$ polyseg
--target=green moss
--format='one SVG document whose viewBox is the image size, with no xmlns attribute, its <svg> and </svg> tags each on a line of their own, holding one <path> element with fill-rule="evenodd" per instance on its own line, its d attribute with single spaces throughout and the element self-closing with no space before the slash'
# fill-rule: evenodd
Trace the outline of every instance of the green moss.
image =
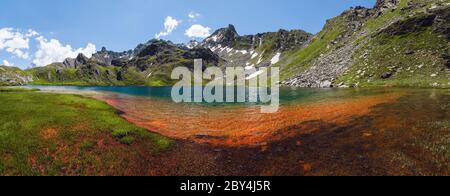
<svg viewBox="0 0 450 196">
<path fill-rule="evenodd" d="M 80 145 L 80 148 L 83 150 L 87 151 L 91 150 L 95 147 L 96 143 L 94 141 L 88 140 L 83 141 Z"/>
<path fill-rule="evenodd" d="M 135 138 L 131 136 L 127 136 L 119 139 L 120 143 L 124 144 L 129 145 L 133 144 L 135 142 Z"/>
<path fill-rule="evenodd" d="M 39 89 L 35 89 L 21 88 L 0 88 L 0 93 L 13 92 L 24 92 L 39 91 Z"/>
<path fill-rule="evenodd" d="M 118 138 L 122 138 L 128 136 L 130 133 L 130 131 L 126 129 L 120 128 L 116 129 L 112 132 L 112 133 L 114 137 Z"/>
</svg>

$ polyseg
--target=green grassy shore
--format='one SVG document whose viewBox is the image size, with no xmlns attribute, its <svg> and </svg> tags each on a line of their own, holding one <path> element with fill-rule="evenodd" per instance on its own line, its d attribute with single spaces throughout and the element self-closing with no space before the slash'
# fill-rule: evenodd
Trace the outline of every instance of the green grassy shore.
<svg viewBox="0 0 450 196">
<path fill-rule="evenodd" d="M 174 141 L 135 126 L 119 116 L 119 112 L 106 104 L 100 101 L 75 95 L 55 94 L 39 92 L 35 90 L 29 90 L 9 88 L 0 88 L 0 175 L 132 175 L 141 174 L 146 168 L 140 164 L 145 156 L 156 155 L 170 148 Z"/>
</svg>

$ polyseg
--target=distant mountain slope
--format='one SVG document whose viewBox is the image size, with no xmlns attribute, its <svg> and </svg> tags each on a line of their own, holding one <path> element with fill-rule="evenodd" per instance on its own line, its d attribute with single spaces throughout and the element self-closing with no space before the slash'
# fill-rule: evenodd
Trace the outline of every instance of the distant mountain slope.
<svg viewBox="0 0 450 196">
<path fill-rule="evenodd" d="M 219 64 L 220 58 L 208 49 L 198 48 L 192 49 L 166 41 L 160 40 L 152 40 L 144 44 L 141 44 L 133 50 L 120 53 L 109 51 L 104 48 L 94 55 L 90 59 L 81 54 L 76 59 L 67 59 L 62 63 L 57 63 L 44 67 L 33 68 L 27 71 L 33 75 L 35 79 L 34 84 L 94 85 L 133 85 L 164 86 L 171 85 L 175 82 L 170 79 L 170 75 L 173 68 L 179 66 L 193 67 L 193 59 L 198 58 L 203 58 L 206 66 L 213 66 Z"/>
<path fill-rule="evenodd" d="M 374 9 L 368 9 L 359 7 L 350 9 L 339 16 L 329 20 L 324 28 L 307 47 L 294 53 L 290 57 L 286 57 L 285 69 L 282 70 L 285 85 L 305 87 L 326 87 L 389 86 L 438 87 L 446 88 L 450 87 L 449 43 L 450 27 L 450 0 L 378 0 Z"/>
<path fill-rule="evenodd" d="M 34 68 L 26 71 L 34 76 L 34 84 L 81 85 L 133 85 L 164 86 L 173 85 L 175 81 L 170 79 L 171 71 L 179 65 L 193 69 L 194 59 L 203 59 L 205 67 L 216 66 L 223 68 L 230 66 L 246 66 L 251 68 L 266 67 L 275 64 L 283 52 L 301 48 L 313 36 L 303 31 L 297 30 L 288 31 L 282 30 L 277 32 L 243 36 L 239 36 L 234 27 L 230 25 L 229 27 L 217 30 L 214 34 L 200 43 L 193 41 L 186 45 L 178 44 L 162 40 L 151 40 L 147 43 L 138 45 L 135 49 L 123 52 L 117 52 L 109 51 L 105 48 L 88 58 L 81 54 L 74 59 L 70 58 L 61 63 L 57 63 L 44 67 Z"/>
<path fill-rule="evenodd" d="M 256 68 L 272 66 L 273 64 L 277 63 L 283 54 L 289 51 L 301 49 L 309 40 L 313 35 L 301 30 L 290 30 L 292 31 L 280 30 L 277 32 L 270 32 L 251 35 L 240 36 L 233 25 L 229 25 L 229 27 L 220 29 L 215 32 L 196 47 L 208 48 L 219 55 L 219 56 L 225 60 L 225 66 L 245 66 L 249 68 Z"/>
<path fill-rule="evenodd" d="M 26 73 L 18 68 L 5 66 L 0 66 L 0 86 L 9 86 L 24 85 L 30 82 L 32 82 L 32 76 Z"/>
</svg>

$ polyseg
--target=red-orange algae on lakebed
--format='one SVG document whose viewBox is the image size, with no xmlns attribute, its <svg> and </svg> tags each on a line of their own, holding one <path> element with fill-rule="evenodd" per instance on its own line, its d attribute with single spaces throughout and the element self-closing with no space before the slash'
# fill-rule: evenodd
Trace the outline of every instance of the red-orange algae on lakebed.
<svg viewBox="0 0 450 196">
<path fill-rule="evenodd" d="M 305 122 L 317 120 L 338 125 L 344 125 L 355 117 L 359 117 L 369 113 L 372 107 L 380 104 L 393 102 L 403 95 L 399 93 L 388 93 L 380 95 L 333 99 L 317 102 L 289 104 L 281 106 L 278 112 L 270 114 L 264 114 L 260 112 L 260 107 L 252 106 L 215 107 L 191 104 L 179 104 L 165 100 L 110 94 L 95 95 L 95 98 L 106 101 L 110 105 L 123 112 L 122 116 L 136 125 L 172 138 L 189 140 L 201 143 L 231 147 L 244 146 L 255 146 L 262 145 L 298 134 L 314 132 L 318 128 L 305 126 L 296 126 Z"/>
</svg>

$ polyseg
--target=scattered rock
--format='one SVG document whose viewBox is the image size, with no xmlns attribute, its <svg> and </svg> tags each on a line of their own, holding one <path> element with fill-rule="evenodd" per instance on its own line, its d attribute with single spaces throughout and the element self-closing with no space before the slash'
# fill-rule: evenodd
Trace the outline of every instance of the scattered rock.
<svg viewBox="0 0 450 196">
<path fill-rule="evenodd" d="M 403 54 L 407 55 L 411 55 L 414 54 L 414 51 L 410 50 L 408 50 Z"/>
<path fill-rule="evenodd" d="M 383 73 L 381 77 L 383 79 L 387 79 L 391 77 L 392 77 L 393 73 L 391 72 L 385 72 L 387 73 Z"/>
<path fill-rule="evenodd" d="M 320 88 L 328 88 L 332 87 L 332 82 L 331 82 L 327 80 L 320 83 Z"/>
<path fill-rule="evenodd" d="M 363 137 L 370 137 L 374 135 L 371 133 L 363 133 Z"/>
</svg>

